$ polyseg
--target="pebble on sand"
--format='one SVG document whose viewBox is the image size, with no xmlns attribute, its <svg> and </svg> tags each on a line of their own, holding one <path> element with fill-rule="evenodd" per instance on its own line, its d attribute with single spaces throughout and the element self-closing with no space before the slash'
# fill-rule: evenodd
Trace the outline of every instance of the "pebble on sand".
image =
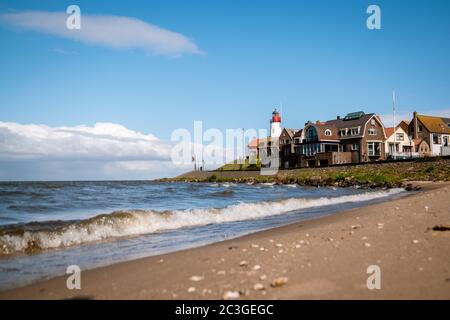
<svg viewBox="0 0 450 320">
<path fill-rule="evenodd" d="M 413 243 L 415 244 L 419 243 L 419 241 L 415 239 L 416 240 L 412 240 Z"/>
<path fill-rule="evenodd" d="M 275 287 L 279 287 L 284 285 L 288 282 L 288 278 L 286 277 L 280 277 L 273 279 L 273 281 L 271 282 L 271 286 L 275 288 Z"/>
<path fill-rule="evenodd" d="M 267 279 L 267 277 L 264 273 L 263 275 L 260 275 L 259 279 L 262 280 L 262 281 Z"/>
<path fill-rule="evenodd" d="M 366 246 L 364 247 L 371 247 L 371 244 L 366 242 L 364 245 Z"/>
<path fill-rule="evenodd" d="M 243 260 L 238 264 L 242 267 L 248 266 L 248 261 Z"/>
<path fill-rule="evenodd" d="M 255 265 L 254 267 L 253 265 L 253 270 L 260 270 L 261 268 L 261 266 L 259 265 Z"/>
<path fill-rule="evenodd" d="M 260 283 L 256 283 L 254 286 L 254 290 L 258 291 L 266 289 L 265 288 L 265 286 L 264 285 Z"/>
<path fill-rule="evenodd" d="M 238 299 L 240 295 L 239 292 L 235 291 L 228 291 L 224 293 L 223 298 L 225 300 L 231 300 Z"/>
<path fill-rule="evenodd" d="M 194 287 L 190 287 L 186 290 L 190 293 L 197 291 L 196 290 L 196 288 Z"/>
<path fill-rule="evenodd" d="M 190 280 L 196 282 L 200 281 L 204 279 L 204 277 L 195 275 L 193 276 L 192 277 L 191 275 Z"/>
</svg>

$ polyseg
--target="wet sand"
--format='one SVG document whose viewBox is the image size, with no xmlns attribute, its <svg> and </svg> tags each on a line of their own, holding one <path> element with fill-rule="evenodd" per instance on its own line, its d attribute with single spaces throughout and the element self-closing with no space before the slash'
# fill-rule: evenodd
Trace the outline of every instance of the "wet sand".
<svg viewBox="0 0 450 320">
<path fill-rule="evenodd" d="M 239 299 L 450 299 L 450 229 L 450 183 L 429 183 L 423 185 L 424 191 L 403 198 L 352 210 L 305 222 L 301 222 L 198 248 L 126 262 L 81 272 L 81 290 L 67 290 L 65 276 L 0 293 L 0 299 L 63 299 L 74 298 L 97 299 L 220 299 L 239 295 Z M 367 269 L 369 265 L 379 265 L 381 272 L 381 289 L 368 290 L 366 283 L 368 278 Z"/>
</svg>

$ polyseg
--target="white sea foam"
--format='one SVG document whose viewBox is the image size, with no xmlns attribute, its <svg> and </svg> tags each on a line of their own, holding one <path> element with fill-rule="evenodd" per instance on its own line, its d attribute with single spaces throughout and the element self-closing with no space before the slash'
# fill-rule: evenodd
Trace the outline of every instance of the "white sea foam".
<svg viewBox="0 0 450 320">
<path fill-rule="evenodd" d="M 120 237 L 132 236 L 182 228 L 218 223 L 247 220 L 282 214 L 293 211 L 309 208 L 353 202 L 359 202 L 382 198 L 400 193 L 404 189 L 391 189 L 389 190 L 368 192 L 356 195 L 349 195 L 337 197 L 305 198 L 292 198 L 274 201 L 263 201 L 251 203 L 240 203 L 221 208 L 195 209 L 160 212 L 154 211 L 133 211 L 119 212 L 98 216 L 85 220 L 73 222 L 58 226 L 44 225 L 40 228 L 26 228 L 26 226 L 10 228 L 6 230 L 0 230 L 0 253 L 5 254 L 28 251 L 59 248 Z"/>
</svg>

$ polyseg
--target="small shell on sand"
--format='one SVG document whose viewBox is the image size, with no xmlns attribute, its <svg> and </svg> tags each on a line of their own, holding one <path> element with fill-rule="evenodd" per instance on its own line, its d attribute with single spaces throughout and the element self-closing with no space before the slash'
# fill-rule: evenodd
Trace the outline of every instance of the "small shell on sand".
<svg viewBox="0 0 450 320">
<path fill-rule="evenodd" d="M 366 242 L 364 245 L 366 246 L 364 247 L 371 247 L 371 244 Z"/>
<path fill-rule="evenodd" d="M 264 285 L 260 283 L 256 283 L 253 288 L 254 288 L 254 290 L 258 291 L 263 290 L 265 289 Z"/>
<path fill-rule="evenodd" d="M 263 274 L 264 275 L 260 275 L 259 279 L 262 280 L 262 281 L 267 279 L 267 276 Z"/>
<path fill-rule="evenodd" d="M 204 279 L 204 277 L 195 275 L 193 276 L 192 277 L 191 275 L 190 280 L 196 282 L 200 281 Z"/>
<path fill-rule="evenodd" d="M 196 288 L 194 287 L 190 287 L 186 290 L 190 293 L 197 291 L 196 290 Z"/>
<path fill-rule="evenodd" d="M 253 265 L 253 270 L 260 270 L 261 268 L 261 266 L 259 265 L 255 265 L 254 267 Z"/>
<path fill-rule="evenodd" d="M 248 266 L 248 261 L 243 260 L 238 264 L 242 267 Z"/>
<path fill-rule="evenodd" d="M 277 242 L 276 247 L 280 247 L 278 248 L 283 247 L 283 244 L 279 243 L 278 243 Z"/>
<path fill-rule="evenodd" d="M 271 286 L 274 287 L 279 287 L 284 285 L 288 282 L 288 278 L 286 277 L 280 277 L 273 279 L 273 281 L 271 282 Z"/>
<path fill-rule="evenodd" d="M 225 300 L 231 300 L 238 299 L 240 295 L 239 292 L 235 291 L 228 291 L 224 293 L 223 298 Z"/>
</svg>

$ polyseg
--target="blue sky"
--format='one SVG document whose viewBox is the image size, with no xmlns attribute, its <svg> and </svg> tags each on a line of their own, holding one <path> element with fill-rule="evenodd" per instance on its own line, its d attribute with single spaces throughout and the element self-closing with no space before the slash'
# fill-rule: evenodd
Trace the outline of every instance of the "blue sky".
<svg viewBox="0 0 450 320">
<path fill-rule="evenodd" d="M 399 111 L 444 112 L 450 108 L 449 74 L 450 70 L 450 1 L 178 1 L 0 1 L 0 13 L 14 13 L 28 11 L 64 12 L 69 4 L 80 5 L 82 15 L 107 15 L 132 17 L 180 34 L 190 39 L 204 54 L 183 53 L 178 56 L 150 52 L 140 49 L 117 49 L 29 30 L 20 30 L 4 23 L 0 25 L 1 48 L 0 53 L 0 121 L 24 124 L 41 124 L 53 127 L 86 125 L 93 126 L 100 121 L 119 124 L 131 130 L 167 139 L 175 128 L 192 128 L 193 120 L 202 120 L 207 128 L 266 128 L 273 106 L 283 103 L 284 126 L 298 128 L 308 120 L 325 120 L 357 110 L 387 114 L 391 112 L 391 89 L 396 88 Z M 366 25 L 366 9 L 372 3 L 381 7 L 382 30 L 367 30 Z"/>
</svg>

